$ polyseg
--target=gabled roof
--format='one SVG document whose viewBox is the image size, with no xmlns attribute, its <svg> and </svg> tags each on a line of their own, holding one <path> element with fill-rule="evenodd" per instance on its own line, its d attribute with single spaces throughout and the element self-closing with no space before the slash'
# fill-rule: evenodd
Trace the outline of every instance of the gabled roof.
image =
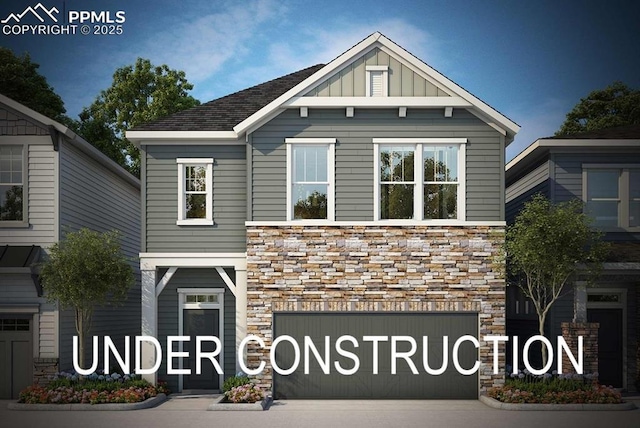
<svg viewBox="0 0 640 428">
<path fill-rule="evenodd" d="M 121 166 L 103 153 L 98 149 L 67 127 L 56 121 L 35 111 L 20 103 L 4 95 L 0 94 L 0 105 L 4 105 L 9 108 L 41 124 L 44 128 L 48 128 L 51 135 L 52 140 L 57 139 L 56 133 L 58 133 L 66 138 L 66 140 L 81 150 L 89 156 L 127 181 L 139 189 L 140 187 L 140 180 L 134 176 Z"/>
<path fill-rule="evenodd" d="M 508 144 L 520 129 L 518 125 L 438 72 L 410 53 L 381 34 L 376 32 L 351 48 L 326 65 L 317 65 L 215 100 L 146 125 L 139 126 L 127 132 L 127 138 L 136 143 L 146 140 L 213 139 L 225 140 L 234 139 L 252 131 L 281 113 L 284 109 L 309 105 L 313 107 L 333 107 L 347 105 L 354 107 L 443 107 L 466 108 L 505 136 Z M 393 55 L 422 76 L 445 90 L 452 96 L 436 99 L 425 97 L 376 97 L 336 97 L 330 100 L 303 96 L 310 90 L 338 73 L 347 65 L 365 53 L 378 48 Z"/>
<path fill-rule="evenodd" d="M 564 136 L 555 136 L 538 139 L 507 163 L 505 168 L 506 172 L 507 186 L 511 178 L 518 174 L 524 173 L 548 157 L 551 150 L 583 152 L 587 150 L 601 152 L 605 151 L 624 150 L 640 152 L 640 125 L 626 125 L 628 126 L 615 127 Z"/>
</svg>

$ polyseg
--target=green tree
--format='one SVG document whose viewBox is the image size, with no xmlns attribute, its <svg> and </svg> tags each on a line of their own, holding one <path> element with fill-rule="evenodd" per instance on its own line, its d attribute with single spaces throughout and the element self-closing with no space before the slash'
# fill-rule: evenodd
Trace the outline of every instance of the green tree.
<svg viewBox="0 0 640 428">
<path fill-rule="evenodd" d="M 48 83 L 45 77 L 38 73 L 39 64 L 32 62 L 28 52 L 18 57 L 8 48 L 0 47 L 0 93 L 42 114 L 55 120 L 69 120 L 65 115 L 64 102 Z"/>
<path fill-rule="evenodd" d="M 565 121 L 555 135 L 562 136 L 619 126 L 640 124 L 640 90 L 634 90 L 621 82 L 617 81 L 601 90 L 596 90 L 590 93 L 586 98 L 582 98 L 578 104 L 567 114 Z"/>
<path fill-rule="evenodd" d="M 102 305 L 118 305 L 126 299 L 128 290 L 135 282 L 132 266 L 120 250 L 120 233 L 116 231 L 100 233 L 84 228 L 76 232 L 68 232 L 64 239 L 49 248 L 49 257 L 42 265 L 41 280 L 48 299 L 59 304 L 62 309 L 72 308 L 75 312 L 75 325 L 79 340 L 79 363 L 84 369 L 84 359 L 85 339 L 90 332 L 94 307 Z"/>
<path fill-rule="evenodd" d="M 588 280 L 593 279 L 597 274 L 607 252 L 608 245 L 601 240 L 602 233 L 591 228 L 591 218 L 583 212 L 583 203 L 578 200 L 554 204 L 541 194 L 537 194 L 526 204 L 516 219 L 514 224 L 507 229 L 506 246 L 508 273 L 515 283 L 532 302 L 538 316 L 539 334 L 544 336 L 544 324 L 550 308 L 560 296 L 566 284 L 571 282 L 578 274 Z M 543 366 L 547 364 L 546 348 L 542 345 L 542 354 Z"/>
<path fill-rule="evenodd" d="M 327 198 L 326 194 L 315 191 L 304 200 L 299 200 L 294 207 L 294 219 L 327 219 Z"/>
<path fill-rule="evenodd" d="M 143 124 L 194 106 L 200 102 L 187 93 L 194 87 L 187 80 L 184 72 L 170 69 L 167 65 L 155 66 L 147 59 L 138 58 L 135 64 L 119 68 L 114 72 L 112 85 L 107 89 L 102 91 L 93 103 L 80 114 L 81 123 L 79 131 L 83 137 L 95 145 L 134 174 L 139 176 L 140 164 L 139 150 L 125 138 L 125 131 L 132 127 Z"/>
</svg>

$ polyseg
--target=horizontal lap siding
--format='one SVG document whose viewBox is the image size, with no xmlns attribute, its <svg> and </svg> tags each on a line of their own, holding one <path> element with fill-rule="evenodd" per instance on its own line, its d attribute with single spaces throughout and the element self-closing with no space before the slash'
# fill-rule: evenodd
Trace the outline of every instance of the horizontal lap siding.
<svg viewBox="0 0 640 428">
<path fill-rule="evenodd" d="M 509 185 L 506 190 L 506 218 L 508 223 L 512 223 L 522 208 L 524 203 L 528 201 L 534 194 L 541 193 L 548 197 L 549 195 L 549 161 L 545 161 L 528 173 Z"/>
<path fill-rule="evenodd" d="M 245 252 L 246 187 L 246 150 L 244 146 L 176 146 L 146 146 L 146 252 Z M 213 173 L 213 214 L 214 226 L 177 226 L 178 198 L 177 158 L 214 158 Z"/>
<path fill-rule="evenodd" d="M 125 335 L 134 336 L 140 334 L 140 282 L 138 257 L 140 250 L 140 194 L 138 188 L 101 164 L 75 146 L 65 142 L 60 147 L 60 215 L 61 237 L 66 230 L 77 230 L 84 227 L 101 232 L 112 230 L 120 231 L 122 239 L 122 252 L 130 259 L 137 280 L 128 293 L 126 301 L 120 306 L 115 307 L 109 306 L 97 307 L 93 316 L 91 335 L 99 336 L 102 344 L 102 337 L 106 335 L 110 336 L 122 352 Z M 72 365 L 72 336 L 76 335 L 74 311 L 70 310 L 60 311 L 60 368 L 69 370 Z M 91 349 L 89 340 L 86 344 L 88 353 Z M 87 364 L 92 356 L 86 352 Z"/>
<path fill-rule="evenodd" d="M 444 118 L 441 110 L 409 109 L 406 118 L 399 118 L 397 109 L 356 109 L 354 118 L 346 118 L 344 109 L 311 109 L 307 118 L 300 118 L 298 110 L 288 110 L 252 134 L 252 218 L 257 221 L 286 220 L 286 155 L 285 138 L 298 137 L 336 137 L 336 221 L 367 221 L 373 219 L 374 166 L 373 138 L 413 138 L 417 137 L 434 138 L 464 137 L 468 139 L 467 150 L 467 220 L 502 220 L 501 193 L 503 189 L 500 176 L 502 144 L 498 133 L 471 114 L 463 110 L 454 110 L 453 118 Z"/>
</svg>

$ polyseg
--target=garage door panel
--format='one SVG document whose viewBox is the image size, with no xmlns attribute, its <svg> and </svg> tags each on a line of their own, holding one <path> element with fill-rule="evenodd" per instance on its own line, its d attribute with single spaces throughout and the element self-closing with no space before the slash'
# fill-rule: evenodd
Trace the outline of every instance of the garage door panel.
<svg viewBox="0 0 640 428">
<path fill-rule="evenodd" d="M 453 346 L 457 338 L 467 334 L 477 337 L 477 313 L 440 314 L 390 313 L 385 314 L 341 313 L 337 314 L 275 313 L 274 318 L 274 336 L 288 335 L 293 337 L 300 346 L 301 360 L 297 370 L 289 376 L 274 374 L 274 392 L 277 398 L 478 398 L 478 375 L 465 376 L 460 374 L 453 367 L 452 356 Z M 419 374 L 415 376 L 405 359 L 397 359 L 397 374 L 391 375 L 391 336 L 412 336 L 417 343 L 417 351 L 411 358 Z M 323 374 L 314 356 L 310 354 L 310 374 L 304 375 L 304 336 L 309 336 L 322 356 L 324 356 L 324 337 L 330 335 L 330 374 Z M 333 361 L 339 362 L 345 370 L 353 367 L 353 360 L 339 355 L 335 349 L 335 341 L 343 335 L 351 335 L 358 341 L 359 347 L 354 349 L 350 342 L 344 342 L 342 348 L 358 355 L 360 366 L 356 374 L 349 376 L 338 374 Z M 422 354 L 422 336 L 429 336 L 428 350 L 430 366 L 435 369 L 441 368 L 443 340 L 444 335 L 449 336 L 448 370 L 440 376 L 428 375 L 423 367 Z M 477 360 L 477 349 L 470 343 L 464 343 L 460 346 L 459 359 L 462 368 L 471 368 Z M 280 368 L 287 369 L 293 365 L 293 348 L 286 342 L 277 347 L 276 360 Z M 390 341 L 378 343 L 378 375 L 373 375 L 373 343 L 363 341 L 363 336 L 388 336 Z M 409 342 L 398 341 L 398 352 L 409 351 Z"/>
</svg>

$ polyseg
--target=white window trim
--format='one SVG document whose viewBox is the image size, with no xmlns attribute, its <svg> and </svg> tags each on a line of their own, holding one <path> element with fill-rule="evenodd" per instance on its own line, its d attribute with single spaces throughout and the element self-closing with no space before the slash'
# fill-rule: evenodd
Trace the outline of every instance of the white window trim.
<svg viewBox="0 0 640 428">
<path fill-rule="evenodd" d="M 9 228 L 23 228 L 29 226 L 29 185 L 28 181 L 29 173 L 28 175 L 29 163 L 29 144 L 19 143 L 10 143 L 6 145 L 15 146 L 22 146 L 22 183 L 23 215 L 22 220 L 12 220 L 0 221 L 0 228 L 6 227 Z"/>
<path fill-rule="evenodd" d="M 619 172 L 618 187 L 618 198 L 596 198 L 597 201 L 618 201 L 618 226 L 602 226 L 594 225 L 604 231 L 628 230 L 629 231 L 640 231 L 640 226 L 630 226 L 630 218 L 629 214 L 631 198 L 630 191 L 630 169 L 636 169 L 640 170 L 640 164 L 582 164 L 582 200 L 586 205 L 588 202 L 588 170 L 614 170 Z"/>
<path fill-rule="evenodd" d="M 458 189 L 457 196 L 458 200 L 456 221 L 466 222 L 466 138 L 373 138 L 374 152 L 374 199 L 373 207 L 374 211 L 373 215 L 374 221 L 385 222 L 397 222 L 399 219 L 380 219 L 380 145 L 413 146 L 415 151 L 420 156 L 414 156 L 414 171 L 417 171 L 414 181 L 416 184 L 414 188 L 414 217 L 411 221 L 441 222 L 444 219 L 424 219 L 423 207 L 424 191 L 423 187 L 424 181 L 424 171 L 422 166 L 423 148 L 426 145 L 459 145 L 458 156 Z"/>
<path fill-rule="evenodd" d="M 178 166 L 178 217 L 176 224 L 180 226 L 211 226 L 214 224 L 213 219 L 213 169 L 214 158 L 177 158 L 176 162 Z M 194 165 L 198 166 L 202 165 L 206 166 L 206 218 L 204 219 L 186 219 L 185 181 L 184 170 L 185 166 L 191 166 Z"/>
<path fill-rule="evenodd" d="M 285 138 L 286 150 L 286 220 L 298 222 L 306 224 L 312 224 L 319 221 L 335 221 L 335 150 L 336 138 Z M 294 144 L 307 145 L 313 144 L 324 145 L 328 146 L 327 164 L 328 168 L 327 175 L 328 184 L 327 189 L 327 219 L 301 220 L 294 220 L 292 198 L 293 160 L 292 148 Z"/>
<path fill-rule="evenodd" d="M 220 288 L 178 288 L 177 291 L 179 299 L 178 304 L 178 331 L 180 336 L 184 336 L 184 324 L 183 309 L 219 309 L 219 333 L 218 337 L 222 345 L 219 356 L 219 364 L 224 371 L 224 294 L 225 290 Z M 217 302 L 194 302 L 186 303 L 186 295 L 217 295 Z M 180 374 L 178 379 L 179 391 L 183 391 L 183 375 Z M 222 390 L 223 379 L 224 375 L 219 375 L 219 389 Z M 178 369 L 183 370 L 183 359 L 179 358 Z M 178 342 L 179 352 L 183 352 L 183 341 Z"/>
<path fill-rule="evenodd" d="M 388 72 L 389 66 L 385 65 L 368 65 L 365 67 L 366 73 L 366 86 L 365 91 L 366 97 L 373 97 L 371 94 L 371 72 L 382 72 L 382 97 L 388 97 L 388 85 L 389 81 L 388 76 Z"/>
</svg>

